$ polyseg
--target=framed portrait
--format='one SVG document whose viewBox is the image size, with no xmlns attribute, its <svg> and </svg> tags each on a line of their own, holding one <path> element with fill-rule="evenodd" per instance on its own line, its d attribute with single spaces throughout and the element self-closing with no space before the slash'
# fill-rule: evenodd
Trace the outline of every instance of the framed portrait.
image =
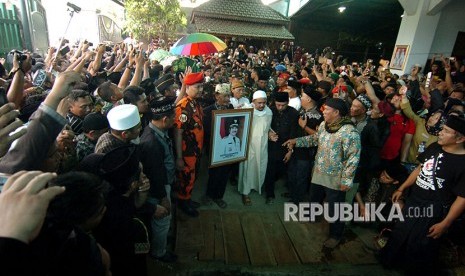
<svg viewBox="0 0 465 276">
<path fill-rule="evenodd" d="M 408 55 L 409 45 L 396 45 L 394 49 L 393 55 L 391 59 L 390 66 L 391 69 L 402 70 L 404 70 L 405 65 Z"/>
<path fill-rule="evenodd" d="M 239 109 L 217 110 L 213 111 L 212 120 L 210 160 L 209 167 L 211 168 L 243 161 L 247 159 L 248 150 L 253 116 L 253 108 L 248 109 Z"/>
</svg>

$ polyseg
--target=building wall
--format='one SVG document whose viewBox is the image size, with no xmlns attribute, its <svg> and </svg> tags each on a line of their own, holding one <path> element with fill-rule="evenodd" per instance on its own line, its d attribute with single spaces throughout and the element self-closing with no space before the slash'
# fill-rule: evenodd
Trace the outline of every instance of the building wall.
<svg viewBox="0 0 465 276">
<path fill-rule="evenodd" d="M 96 1 L 82 0 L 74 0 L 71 2 L 81 8 L 81 12 L 75 13 L 72 19 L 68 30 L 65 37 L 69 39 L 71 43 L 81 39 L 86 39 L 96 44 L 99 42 L 99 35 L 97 15 L 101 14 L 112 18 L 119 28 L 122 28 L 124 23 L 124 8 L 121 6 L 110 0 L 100 0 Z M 59 38 L 63 36 L 67 25 L 70 19 L 69 13 L 67 10 L 67 1 L 47 0 L 42 0 L 42 3 L 47 12 L 47 20 L 49 31 L 50 42 L 54 45 L 58 43 Z"/>
<path fill-rule="evenodd" d="M 309 0 L 281 0 L 273 3 L 269 5 L 270 7 L 279 12 L 283 15 L 285 16 L 289 16 L 289 17 L 296 13 L 299 9 L 305 5 Z M 287 6 L 289 1 L 289 9 Z"/>
<path fill-rule="evenodd" d="M 441 11 L 441 15 L 434 38 L 433 43 L 431 47 L 430 54 L 437 53 L 444 54 L 444 56 L 450 56 L 452 51 L 459 31 L 465 32 L 465 22 L 464 18 L 465 12 L 465 1 L 461 0 L 455 0 L 450 3 Z"/>
</svg>

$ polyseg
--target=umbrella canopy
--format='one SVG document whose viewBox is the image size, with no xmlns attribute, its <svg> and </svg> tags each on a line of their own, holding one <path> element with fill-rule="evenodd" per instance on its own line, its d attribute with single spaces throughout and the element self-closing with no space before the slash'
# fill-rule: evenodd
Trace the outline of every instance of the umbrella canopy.
<svg viewBox="0 0 465 276">
<path fill-rule="evenodd" d="M 170 56 L 165 58 L 159 63 L 165 67 L 171 65 L 173 64 L 171 63 L 179 58 L 176 56 Z"/>
<path fill-rule="evenodd" d="M 223 50 L 227 47 L 225 43 L 220 39 L 215 36 L 209 34 L 203 33 L 193 33 L 183 37 L 176 42 L 170 50 L 170 53 L 177 55 L 199 55 L 215 53 Z"/>
<path fill-rule="evenodd" d="M 164 59 L 172 55 L 171 53 L 165 50 L 162 49 L 158 49 L 156 50 L 150 54 L 149 59 L 152 60 L 162 61 Z"/>
</svg>

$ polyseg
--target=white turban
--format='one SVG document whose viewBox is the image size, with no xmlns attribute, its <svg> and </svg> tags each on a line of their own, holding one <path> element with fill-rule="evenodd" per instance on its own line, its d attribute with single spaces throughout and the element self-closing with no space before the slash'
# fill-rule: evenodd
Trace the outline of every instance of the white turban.
<svg viewBox="0 0 465 276">
<path fill-rule="evenodd" d="M 256 90 L 258 91 L 254 92 L 253 96 L 253 100 L 261 98 L 265 98 L 266 100 L 267 96 L 265 92 L 261 90 Z"/>
<path fill-rule="evenodd" d="M 115 107 L 110 110 L 107 116 L 111 129 L 121 131 L 130 129 L 140 123 L 140 116 L 137 107 L 134 105 L 127 104 L 123 104 Z"/>
</svg>

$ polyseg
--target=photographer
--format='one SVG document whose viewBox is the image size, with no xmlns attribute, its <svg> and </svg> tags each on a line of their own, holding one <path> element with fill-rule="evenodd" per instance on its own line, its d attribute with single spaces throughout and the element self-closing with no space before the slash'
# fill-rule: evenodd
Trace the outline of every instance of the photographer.
<svg viewBox="0 0 465 276">
<path fill-rule="evenodd" d="M 243 44 L 239 44 L 235 51 L 234 56 L 234 58 L 240 60 L 240 61 L 244 61 L 247 60 L 248 56 L 248 53 Z"/>
<path fill-rule="evenodd" d="M 44 163 L 50 155 L 50 151 L 54 146 L 55 141 L 63 129 L 66 123 L 66 119 L 59 115 L 56 110 L 60 102 L 63 98 L 67 97 L 73 86 L 80 80 L 80 76 L 75 72 L 65 72 L 59 75 L 50 93 L 33 116 L 27 128 L 27 135 L 25 135 L 18 141 L 18 145 L 10 149 L 0 161 L 0 172 L 7 173 L 14 173 L 23 170 L 36 170 L 42 167 Z"/>
<path fill-rule="evenodd" d="M 12 76 L 13 79 L 7 94 L 7 98 L 8 102 L 14 103 L 16 107 L 20 108 L 23 104 L 24 100 L 23 93 L 26 75 L 30 70 L 32 66 L 32 60 L 30 54 L 24 54 L 20 52 L 15 52 L 13 58 L 13 67 L 10 73 L 10 77 Z"/>
</svg>

